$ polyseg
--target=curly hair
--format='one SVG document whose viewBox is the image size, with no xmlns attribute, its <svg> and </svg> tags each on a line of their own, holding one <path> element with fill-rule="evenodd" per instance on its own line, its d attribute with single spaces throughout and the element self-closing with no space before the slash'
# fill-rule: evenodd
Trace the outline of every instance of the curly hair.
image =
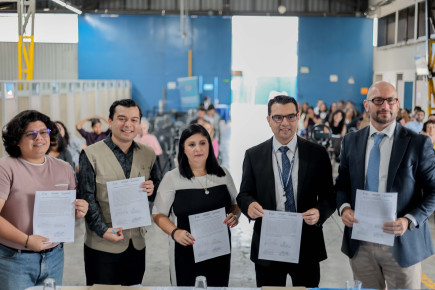
<svg viewBox="0 0 435 290">
<path fill-rule="evenodd" d="M 43 122 L 47 128 L 51 130 L 50 137 L 50 143 L 56 142 L 56 136 L 59 132 L 56 125 L 52 122 L 48 116 L 37 111 L 33 110 L 26 110 L 19 113 L 6 124 L 3 128 L 2 132 L 2 136 L 3 144 L 7 153 L 12 157 L 16 158 L 21 156 L 21 151 L 18 145 L 21 139 L 29 124 L 29 123 L 39 121 Z"/>
</svg>

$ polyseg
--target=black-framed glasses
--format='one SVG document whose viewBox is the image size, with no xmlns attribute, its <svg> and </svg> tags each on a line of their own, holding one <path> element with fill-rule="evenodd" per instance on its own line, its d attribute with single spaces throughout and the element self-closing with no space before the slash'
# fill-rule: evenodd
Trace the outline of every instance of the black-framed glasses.
<svg viewBox="0 0 435 290">
<path fill-rule="evenodd" d="M 285 117 L 288 122 L 292 122 L 296 120 L 297 118 L 297 114 L 289 114 L 284 116 L 282 115 L 273 115 L 271 118 L 277 123 L 281 123 L 284 119 Z"/>
<path fill-rule="evenodd" d="M 35 130 L 31 130 L 24 133 L 24 136 L 33 140 L 35 140 L 40 133 L 41 137 L 45 138 L 49 137 L 51 130 L 47 128 L 48 129 L 42 129 L 38 131 Z"/>
<path fill-rule="evenodd" d="M 389 104 L 387 105 L 394 105 L 398 102 L 398 98 L 391 98 L 393 97 L 387 98 L 376 97 L 372 99 L 367 100 L 370 101 L 376 105 L 382 105 L 385 101 Z"/>
</svg>

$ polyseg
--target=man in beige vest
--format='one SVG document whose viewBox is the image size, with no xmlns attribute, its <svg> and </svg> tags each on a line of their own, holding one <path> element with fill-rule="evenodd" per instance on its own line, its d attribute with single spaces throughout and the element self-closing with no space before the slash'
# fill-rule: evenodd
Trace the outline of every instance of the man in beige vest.
<svg viewBox="0 0 435 290">
<path fill-rule="evenodd" d="M 99 284 L 118 285 L 132 285 L 141 284 L 145 270 L 145 228 L 138 228 L 124 230 L 112 227 L 106 182 L 144 176 L 146 181 L 142 184 L 143 192 L 149 196 L 153 193 L 154 187 L 153 180 L 156 184 L 160 181 L 155 179 L 154 168 L 155 154 L 152 148 L 133 141 L 138 131 L 142 114 L 140 107 L 132 99 L 122 99 L 114 102 L 110 107 L 109 120 L 109 128 L 113 131 L 106 139 L 98 142 L 86 148 L 80 155 L 80 167 L 78 187 L 79 196 L 89 202 L 89 209 L 86 218 L 86 229 L 84 251 L 85 268 L 87 285 Z"/>
</svg>

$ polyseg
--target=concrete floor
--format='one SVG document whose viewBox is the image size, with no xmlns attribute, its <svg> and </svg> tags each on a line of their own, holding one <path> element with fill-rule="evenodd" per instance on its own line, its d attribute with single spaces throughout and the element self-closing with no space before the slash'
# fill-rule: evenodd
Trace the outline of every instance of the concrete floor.
<svg viewBox="0 0 435 290">
<path fill-rule="evenodd" d="M 240 183 L 244 153 L 246 149 L 267 139 L 272 136 L 265 117 L 267 110 L 265 106 L 232 105 L 232 124 L 223 124 L 221 148 L 223 155 L 223 165 L 229 169 L 233 177 L 237 187 Z M 352 279 L 352 274 L 347 257 L 341 253 L 341 246 L 343 225 L 340 218 L 335 213 L 324 225 L 325 242 L 329 258 L 321 263 L 321 275 L 320 288 L 343 288 L 346 280 Z M 232 259 L 230 279 L 230 287 L 255 287 L 255 273 L 253 263 L 249 260 L 252 229 L 252 225 L 243 215 L 238 226 L 232 229 Z M 146 239 L 147 246 L 146 259 L 146 270 L 142 284 L 148 286 L 170 286 L 169 273 L 168 244 L 168 236 L 161 231 L 157 226 L 153 225 L 148 228 Z M 65 244 L 65 266 L 63 284 L 72 286 L 85 285 L 85 279 L 83 259 L 83 242 L 84 228 L 83 219 L 76 224 L 75 242 Z M 423 271 L 430 280 L 435 280 L 435 255 L 423 261 Z M 423 289 L 435 289 L 434 285 L 428 280 L 427 284 L 422 284 Z M 432 236 L 435 232 L 434 218 L 430 217 Z M 337 171 L 337 164 L 333 164 L 335 175 Z M 291 285 L 289 277 L 287 285 Z"/>
</svg>

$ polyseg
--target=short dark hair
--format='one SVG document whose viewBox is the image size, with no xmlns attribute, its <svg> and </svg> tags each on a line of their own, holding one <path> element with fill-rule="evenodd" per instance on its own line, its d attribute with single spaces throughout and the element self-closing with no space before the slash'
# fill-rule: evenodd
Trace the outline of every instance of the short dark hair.
<svg viewBox="0 0 435 290">
<path fill-rule="evenodd" d="M 200 105 L 197 110 L 200 111 L 206 111 L 205 106 L 204 105 Z"/>
<path fill-rule="evenodd" d="M 69 144 L 69 134 L 67 129 L 64 124 L 60 121 L 56 121 L 53 123 L 58 124 L 63 127 L 65 134 L 63 138 L 64 140 L 65 146 L 68 146 Z M 60 135 L 60 132 L 59 133 Z"/>
<path fill-rule="evenodd" d="M 209 145 L 209 149 L 208 156 L 206 162 L 206 168 L 207 174 L 215 175 L 221 177 L 226 175 L 224 171 L 220 165 L 219 165 L 214 153 L 211 139 L 206 129 L 202 125 L 196 124 L 190 124 L 182 133 L 179 141 L 178 156 L 179 170 L 181 175 L 187 179 L 191 179 L 194 175 L 190 167 L 188 159 L 184 151 L 185 147 L 184 146 L 185 141 L 190 137 L 198 133 L 206 137 Z"/>
<path fill-rule="evenodd" d="M 280 104 L 285 104 L 292 103 L 295 105 L 297 114 L 299 111 L 297 101 L 292 97 L 291 97 L 284 95 L 279 95 L 269 100 L 268 105 L 268 114 L 270 117 L 271 111 L 271 109 L 272 105 L 277 103 Z"/>
<path fill-rule="evenodd" d="M 136 102 L 131 99 L 120 99 L 122 100 L 117 100 L 111 104 L 109 111 L 109 119 L 113 120 L 113 117 L 117 106 L 130 107 L 136 107 L 139 109 L 140 119 L 142 118 L 142 111 L 140 107 Z"/>
<path fill-rule="evenodd" d="M 26 110 L 21 112 L 11 119 L 3 128 L 2 132 L 2 136 L 3 144 L 7 153 L 12 157 L 16 158 L 21 156 L 21 151 L 18 145 L 29 124 L 33 122 L 39 121 L 43 122 L 50 131 L 50 143 L 56 142 L 56 136 L 59 132 L 56 125 L 52 122 L 48 116 L 37 111 L 33 110 Z"/>
<path fill-rule="evenodd" d="M 425 122 L 422 129 L 423 132 L 427 132 L 427 125 L 430 124 L 435 124 L 435 121 L 433 120 L 429 120 Z"/>
<path fill-rule="evenodd" d="M 425 115 L 425 111 L 424 110 L 420 108 L 421 109 L 417 109 L 416 112 L 416 113 L 423 112 L 424 116 Z"/>
<path fill-rule="evenodd" d="M 208 110 L 215 110 L 215 106 L 212 104 L 210 104 L 207 109 Z"/>
<path fill-rule="evenodd" d="M 96 118 L 92 118 L 91 121 L 91 127 L 95 127 L 93 126 L 99 123 L 101 124 L 101 123 L 100 119 Z"/>
</svg>

